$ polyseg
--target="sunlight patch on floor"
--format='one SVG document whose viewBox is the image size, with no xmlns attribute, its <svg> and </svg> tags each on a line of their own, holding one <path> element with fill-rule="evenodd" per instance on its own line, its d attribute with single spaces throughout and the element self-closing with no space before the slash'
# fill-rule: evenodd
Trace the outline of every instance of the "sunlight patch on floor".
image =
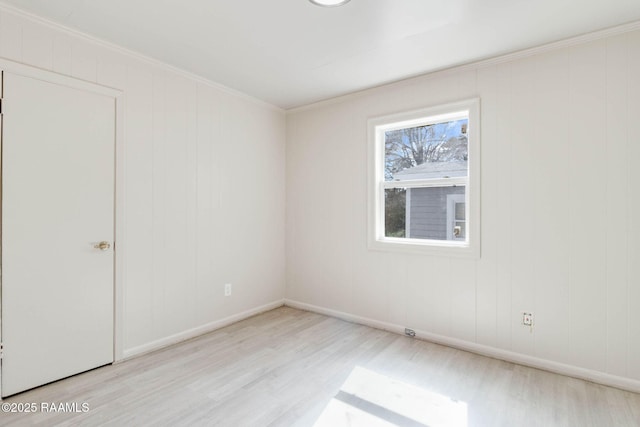
<svg viewBox="0 0 640 427">
<path fill-rule="evenodd" d="M 345 426 L 356 427 L 395 427 L 396 424 L 386 421 L 376 416 L 334 398 L 329 403 L 313 427 L 341 427 Z"/>
<path fill-rule="evenodd" d="M 314 427 L 355 427 L 394 426 L 467 427 L 467 404 L 442 395 L 392 378 L 358 366 L 354 368 L 336 396 L 332 399 L 316 422 Z"/>
</svg>

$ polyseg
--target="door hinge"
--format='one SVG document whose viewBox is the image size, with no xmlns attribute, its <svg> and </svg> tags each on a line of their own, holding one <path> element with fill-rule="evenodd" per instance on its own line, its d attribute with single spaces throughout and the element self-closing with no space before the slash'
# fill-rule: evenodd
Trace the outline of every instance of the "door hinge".
<svg viewBox="0 0 640 427">
<path fill-rule="evenodd" d="M 3 350 L 4 348 L 3 343 L 0 343 L 0 359 L 3 359 L 3 354 L 4 356 Z"/>
</svg>

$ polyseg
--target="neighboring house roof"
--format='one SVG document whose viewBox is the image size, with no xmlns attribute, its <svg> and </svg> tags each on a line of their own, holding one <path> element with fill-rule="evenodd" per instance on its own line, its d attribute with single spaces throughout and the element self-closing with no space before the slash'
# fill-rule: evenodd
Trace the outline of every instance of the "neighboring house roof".
<svg viewBox="0 0 640 427">
<path fill-rule="evenodd" d="M 468 175 L 468 161 L 445 161 L 443 162 L 426 162 L 420 165 L 400 171 L 393 176 L 393 181 L 401 181 L 421 179 L 435 179 L 440 178 L 463 177 Z"/>
</svg>

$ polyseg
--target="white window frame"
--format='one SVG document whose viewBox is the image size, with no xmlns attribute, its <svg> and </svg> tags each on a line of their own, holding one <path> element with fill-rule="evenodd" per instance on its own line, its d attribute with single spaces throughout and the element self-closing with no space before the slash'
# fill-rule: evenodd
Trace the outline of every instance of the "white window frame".
<svg viewBox="0 0 640 427">
<path fill-rule="evenodd" d="M 418 110 L 368 119 L 368 247 L 373 250 L 394 251 L 434 255 L 480 258 L 480 102 L 479 97 L 457 102 L 434 106 Z M 385 145 L 385 131 L 426 125 L 468 117 L 468 176 L 450 178 L 402 181 L 402 188 L 416 188 L 459 185 L 465 186 L 466 240 L 445 240 L 386 237 L 384 219 L 385 202 L 384 195 L 385 189 L 399 187 L 398 182 L 385 181 L 384 171 Z"/>
</svg>

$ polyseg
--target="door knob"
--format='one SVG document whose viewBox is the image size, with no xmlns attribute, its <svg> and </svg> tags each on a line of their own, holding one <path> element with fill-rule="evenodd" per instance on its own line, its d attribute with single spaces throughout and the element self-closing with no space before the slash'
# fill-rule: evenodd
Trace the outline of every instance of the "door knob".
<svg viewBox="0 0 640 427">
<path fill-rule="evenodd" d="M 94 248 L 99 249 L 103 251 L 105 251 L 111 247 L 110 243 L 106 241 L 102 241 L 94 245 Z"/>
</svg>

